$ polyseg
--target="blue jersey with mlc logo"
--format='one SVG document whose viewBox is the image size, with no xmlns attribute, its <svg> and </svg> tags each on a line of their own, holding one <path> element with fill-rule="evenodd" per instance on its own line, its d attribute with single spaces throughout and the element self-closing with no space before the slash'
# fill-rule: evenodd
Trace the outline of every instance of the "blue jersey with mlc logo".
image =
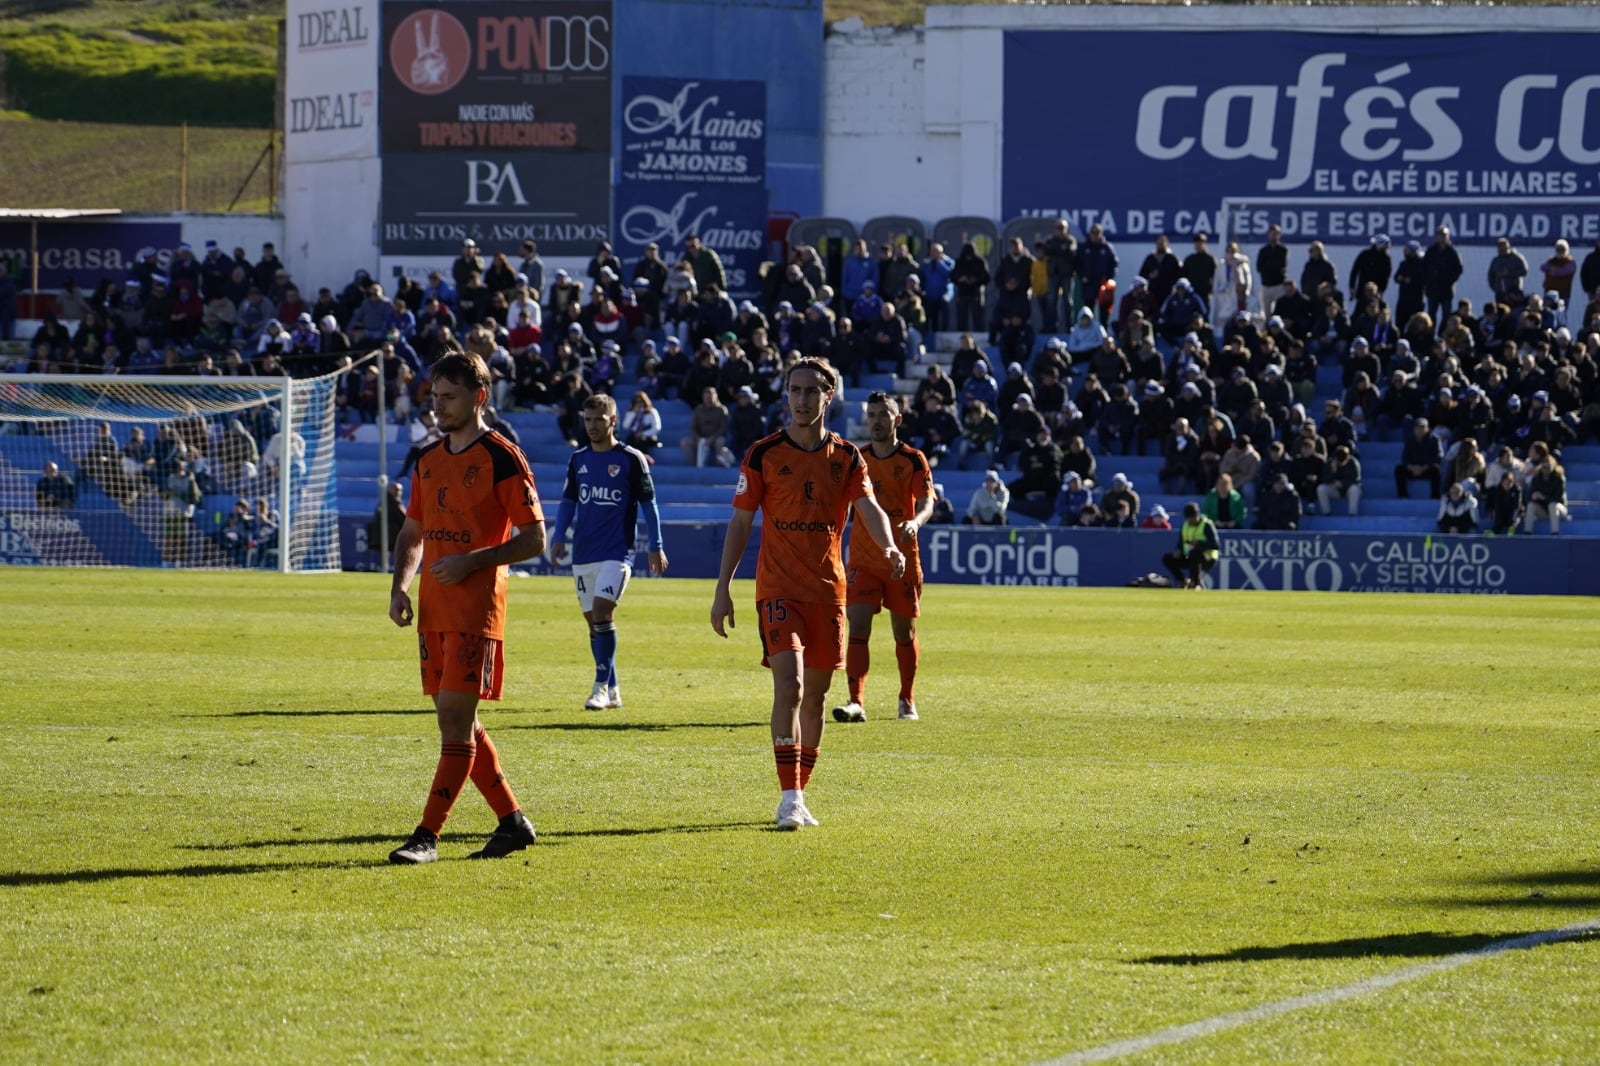
<svg viewBox="0 0 1600 1066">
<path fill-rule="evenodd" d="M 647 459 L 638 450 L 619 444 L 609 450 L 598 452 L 589 447 L 581 448 L 570 457 L 563 495 L 562 515 L 572 509 L 571 561 L 574 566 L 611 560 L 630 562 L 634 544 L 638 508 L 647 508 L 652 518 L 656 513 L 654 488 Z M 649 531 L 659 539 L 659 522 L 648 522 Z M 557 529 L 554 540 L 567 540 L 565 529 Z"/>
</svg>

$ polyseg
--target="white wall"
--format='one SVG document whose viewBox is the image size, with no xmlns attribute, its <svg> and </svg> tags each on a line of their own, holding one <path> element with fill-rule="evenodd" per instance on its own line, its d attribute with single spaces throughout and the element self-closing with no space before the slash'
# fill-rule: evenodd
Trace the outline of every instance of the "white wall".
<svg viewBox="0 0 1600 1066">
<path fill-rule="evenodd" d="M 377 274 L 376 224 L 380 183 L 380 162 L 375 158 L 302 163 L 288 167 L 282 197 L 284 224 L 283 258 L 287 266 L 292 262 L 305 263 L 309 268 L 303 275 L 291 267 L 291 272 L 315 282 L 310 292 L 323 285 L 337 292 L 350 280 L 357 268 Z"/>
<path fill-rule="evenodd" d="M 286 13 L 288 38 L 284 66 L 285 158 L 283 187 L 284 239 L 280 255 L 303 286 L 341 288 L 358 268 L 378 273 L 377 223 L 380 189 L 377 109 L 380 21 L 378 0 L 289 0 Z"/>
</svg>

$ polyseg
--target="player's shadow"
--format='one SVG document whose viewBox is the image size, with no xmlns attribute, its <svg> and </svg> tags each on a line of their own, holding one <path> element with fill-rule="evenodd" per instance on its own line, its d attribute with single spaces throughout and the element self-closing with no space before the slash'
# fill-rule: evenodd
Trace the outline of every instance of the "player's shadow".
<svg viewBox="0 0 1600 1066">
<path fill-rule="evenodd" d="M 690 729 L 710 729 L 725 730 L 759 728 L 769 728 L 770 721 L 732 722 L 630 722 L 611 720 L 583 720 L 579 721 L 529 723 L 522 724 L 509 722 L 497 724 L 496 730 L 520 730 L 662 732 Z"/>
<path fill-rule="evenodd" d="M 1137 964 L 1182 966 L 1229 962 L 1368 958 L 1379 957 L 1402 958 L 1433 958 L 1470 951 L 1488 944 L 1525 935 L 1525 931 L 1473 934 L 1451 934 L 1427 931 L 1372 937 L 1360 937 L 1326 941 L 1250 946 L 1212 953 L 1157 954 L 1131 960 Z"/>
<path fill-rule="evenodd" d="M 1483 878 L 1468 883 L 1469 891 L 1437 900 L 1446 905 L 1480 907 L 1504 907 L 1590 909 L 1600 907 L 1600 868 L 1576 868 L 1572 869 L 1513 874 Z"/>
<path fill-rule="evenodd" d="M 162 868 L 135 868 L 129 867 L 47 872 L 10 871 L 0 873 L 0 889 L 56 885 L 89 884 L 129 879 L 162 878 L 191 878 L 279 873 L 294 870 L 330 870 L 378 867 L 388 865 L 386 858 L 380 857 L 367 860 L 332 860 L 278 863 L 199 864 Z"/>
<path fill-rule="evenodd" d="M 402 716 L 425 715 L 432 717 L 433 710 L 419 707 L 402 709 L 313 709 L 291 710 L 244 710 L 227 712 L 186 714 L 180 717 L 203 718 L 215 718 L 232 717 L 236 718 L 277 717 L 294 718 L 332 716 Z"/>
<path fill-rule="evenodd" d="M 1197 965 L 1221 962 L 1383 957 L 1406 958 L 1433 958 L 1471 951 L 1485 945 L 1529 935 L 1539 929 L 1467 934 L 1455 934 L 1426 931 L 1315 942 L 1247 946 L 1220 952 L 1153 955 L 1133 960 L 1143 965 Z M 1600 907 L 1600 869 L 1568 869 L 1487 877 L 1466 882 L 1467 890 L 1456 895 L 1431 898 L 1425 902 L 1439 907 L 1577 909 L 1588 912 Z M 1582 935 L 1585 940 L 1600 937 L 1599 929 Z"/>
<path fill-rule="evenodd" d="M 767 821 L 733 821 L 718 823 L 668 824 L 646 827 L 612 827 L 573 831 L 539 830 L 535 847 L 559 845 L 563 840 L 593 837 L 627 837 L 674 833 L 703 833 L 768 826 Z M 294 837 L 212 844 L 179 845 L 178 850 L 209 852 L 227 852 L 254 849 L 308 846 L 342 846 L 395 845 L 399 839 L 392 834 L 367 834 L 330 837 Z M 475 844 L 482 841 L 485 833 L 461 832 L 445 832 L 440 839 L 442 846 Z"/>
</svg>

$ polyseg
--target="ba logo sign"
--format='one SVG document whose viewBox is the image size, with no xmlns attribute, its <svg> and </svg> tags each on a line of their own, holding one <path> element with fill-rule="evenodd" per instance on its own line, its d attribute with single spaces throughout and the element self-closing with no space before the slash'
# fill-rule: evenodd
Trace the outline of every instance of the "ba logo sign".
<svg viewBox="0 0 1600 1066">
<path fill-rule="evenodd" d="M 434 9 L 417 11 L 402 22 L 390 40 L 390 61 L 392 70 L 399 80 L 414 92 L 425 95 L 438 95 L 453 89 L 466 74 L 471 62 L 471 39 L 465 27 L 452 14 Z"/>
<path fill-rule="evenodd" d="M 465 160 L 467 187 L 464 203 L 468 206 L 498 205 L 508 203 L 518 206 L 526 206 L 528 202 L 513 164 L 509 162 L 502 165 L 490 160 L 470 160 Z"/>
</svg>

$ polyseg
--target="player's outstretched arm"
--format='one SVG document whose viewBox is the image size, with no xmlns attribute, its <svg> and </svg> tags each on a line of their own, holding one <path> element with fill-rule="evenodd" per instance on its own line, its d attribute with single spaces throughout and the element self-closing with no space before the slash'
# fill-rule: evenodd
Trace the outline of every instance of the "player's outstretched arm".
<svg viewBox="0 0 1600 1066">
<path fill-rule="evenodd" d="M 889 545 L 883 551 L 885 560 L 889 562 L 892 576 L 898 578 L 904 573 L 905 556 L 895 544 L 895 532 L 888 516 L 872 496 L 861 496 L 854 501 L 855 516 L 877 544 Z"/>
<path fill-rule="evenodd" d="M 736 507 L 728 524 L 715 594 L 711 608 L 711 625 L 716 634 L 725 638 L 727 634 L 726 629 L 734 627 L 734 606 L 731 596 L 730 585 L 749 540 L 752 530 L 755 512 Z"/>
<path fill-rule="evenodd" d="M 420 566 L 422 559 L 422 526 L 416 519 L 407 518 L 397 536 L 394 553 L 394 572 L 391 589 L 390 618 L 397 626 L 404 627 L 411 625 L 414 615 L 413 605 L 408 590 Z"/>
</svg>

